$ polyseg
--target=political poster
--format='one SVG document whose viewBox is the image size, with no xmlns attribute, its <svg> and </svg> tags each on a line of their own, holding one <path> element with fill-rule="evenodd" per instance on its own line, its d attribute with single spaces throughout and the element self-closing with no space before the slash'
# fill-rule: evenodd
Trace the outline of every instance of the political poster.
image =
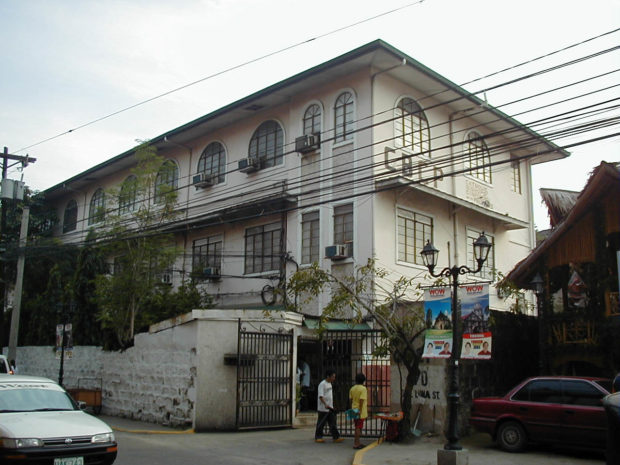
<svg viewBox="0 0 620 465">
<path fill-rule="evenodd" d="M 69 359 L 72 358 L 73 345 L 72 330 L 72 324 L 69 323 L 64 325 L 60 324 L 56 325 L 56 354 L 55 352 L 56 359 L 60 359 L 62 354 L 64 353 L 64 357 Z M 64 340 L 64 348 L 63 345 L 63 338 Z"/>
<path fill-rule="evenodd" d="M 462 342 L 461 357 L 463 359 L 473 359 L 488 360 L 491 358 L 492 346 L 491 348 L 492 340 L 492 336 L 491 332 L 486 332 L 482 333 L 473 333 L 463 334 Z"/>
<path fill-rule="evenodd" d="M 451 291 L 450 287 L 434 287 L 425 290 L 424 302 L 426 326 L 427 328 L 425 336 L 425 349 L 423 353 L 423 358 L 449 358 L 452 350 L 452 322 L 451 299 Z"/>
</svg>

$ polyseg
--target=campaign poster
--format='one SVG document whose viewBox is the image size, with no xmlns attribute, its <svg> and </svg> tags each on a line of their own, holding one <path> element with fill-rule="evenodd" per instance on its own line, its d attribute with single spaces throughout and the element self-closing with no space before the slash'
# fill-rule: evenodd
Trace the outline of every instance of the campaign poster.
<svg viewBox="0 0 620 465">
<path fill-rule="evenodd" d="M 450 287 L 436 287 L 425 290 L 424 299 L 425 317 L 427 329 L 442 330 L 452 330 L 451 292 Z"/>
<path fill-rule="evenodd" d="M 491 332 L 486 332 L 482 333 L 473 333 L 463 334 L 462 340 L 461 359 L 472 359 L 487 360 L 491 359 L 492 345 L 492 336 Z"/>
<path fill-rule="evenodd" d="M 424 358 L 448 358 L 451 356 L 452 348 L 452 336 L 453 338 L 452 330 L 444 330 L 428 329 L 425 333 L 425 349 L 422 356 Z"/>
<path fill-rule="evenodd" d="M 489 325 L 488 321 L 490 312 L 489 307 L 489 284 L 471 284 L 465 285 L 459 287 L 459 295 L 461 303 L 461 312 L 462 334 L 479 333 L 489 332 Z"/>
<path fill-rule="evenodd" d="M 60 359 L 63 352 L 63 334 L 66 339 L 64 347 L 64 357 L 69 359 L 72 358 L 73 345 L 72 330 L 72 324 L 69 323 L 64 325 L 60 324 L 56 326 L 56 359 Z"/>
</svg>

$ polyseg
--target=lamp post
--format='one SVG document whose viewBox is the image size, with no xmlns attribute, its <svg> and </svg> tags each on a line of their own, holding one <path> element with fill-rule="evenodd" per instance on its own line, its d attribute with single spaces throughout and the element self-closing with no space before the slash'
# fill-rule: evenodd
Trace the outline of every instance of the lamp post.
<svg viewBox="0 0 620 465">
<path fill-rule="evenodd" d="M 420 253 L 424 263 L 432 277 L 448 277 L 452 279 L 452 296 L 451 300 L 453 333 L 452 338 L 452 350 L 450 358 L 450 391 L 448 395 L 449 407 L 449 422 L 447 434 L 448 443 L 444 446 L 444 450 L 461 450 L 462 448 L 459 442 L 457 427 L 459 397 L 459 372 L 458 361 L 460 354 L 460 343 L 461 339 L 460 328 L 460 318 L 457 293 L 458 289 L 458 277 L 465 274 L 479 272 L 487 258 L 492 245 L 482 231 L 478 238 L 473 242 L 475 259 L 477 263 L 477 268 L 473 270 L 466 266 L 460 266 L 446 267 L 438 273 L 433 273 L 436 265 L 439 252 L 429 240 Z"/>
<path fill-rule="evenodd" d="M 537 273 L 531 282 L 532 289 L 536 295 L 537 303 L 538 329 L 539 358 L 539 375 L 544 375 L 544 336 L 543 332 L 544 328 L 543 320 L 542 301 L 542 296 L 544 288 L 544 282 L 539 273 Z"/>
</svg>

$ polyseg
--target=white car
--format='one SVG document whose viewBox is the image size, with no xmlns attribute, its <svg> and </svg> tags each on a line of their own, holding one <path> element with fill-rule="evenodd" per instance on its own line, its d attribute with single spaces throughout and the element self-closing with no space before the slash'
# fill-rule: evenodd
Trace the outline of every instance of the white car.
<svg viewBox="0 0 620 465">
<path fill-rule="evenodd" d="M 13 374 L 13 371 L 5 355 L 0 355 L 0 374 Z"/>
<path fill-rule="evenodd" d="M 39 377 L 0 374 L 0 464 L 22 464 L 31 463 L 57 465 L 110 465 L 115 461 L 117 454 L 117 445 L 114 434 L 106 423 L 82 411 L 76 403 L 63 388 L 50 379 Z"/>
</svg>

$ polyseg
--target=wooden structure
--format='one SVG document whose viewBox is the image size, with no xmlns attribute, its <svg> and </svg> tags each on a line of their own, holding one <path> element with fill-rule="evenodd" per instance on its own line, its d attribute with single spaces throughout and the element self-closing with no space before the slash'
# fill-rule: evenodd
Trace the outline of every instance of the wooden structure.
<svg viewBox="0 0 620 465">
<path fill-rule="evenodd" d="M 527 257 L 515 266 L 506 278 L 522 289 L 532 289 L 531 281 L 538 272 L 544 281 L 544 288 L 539 305 L 544 348 L 542 365 L 547 373 L 558 374 L 602 375 L 610 376 L 620 369 L 620 345 L 618 335 L 620 331 L 620 310 L 618 300 L 619 283 L 620 231 L 620 165 L 602 162 L 592 173 L 584 189 L 578 196 L 544 195 L 554 227 L 546 239 Z M 555 201 L 562 203 L 556 206 Z"/>
</svg>

